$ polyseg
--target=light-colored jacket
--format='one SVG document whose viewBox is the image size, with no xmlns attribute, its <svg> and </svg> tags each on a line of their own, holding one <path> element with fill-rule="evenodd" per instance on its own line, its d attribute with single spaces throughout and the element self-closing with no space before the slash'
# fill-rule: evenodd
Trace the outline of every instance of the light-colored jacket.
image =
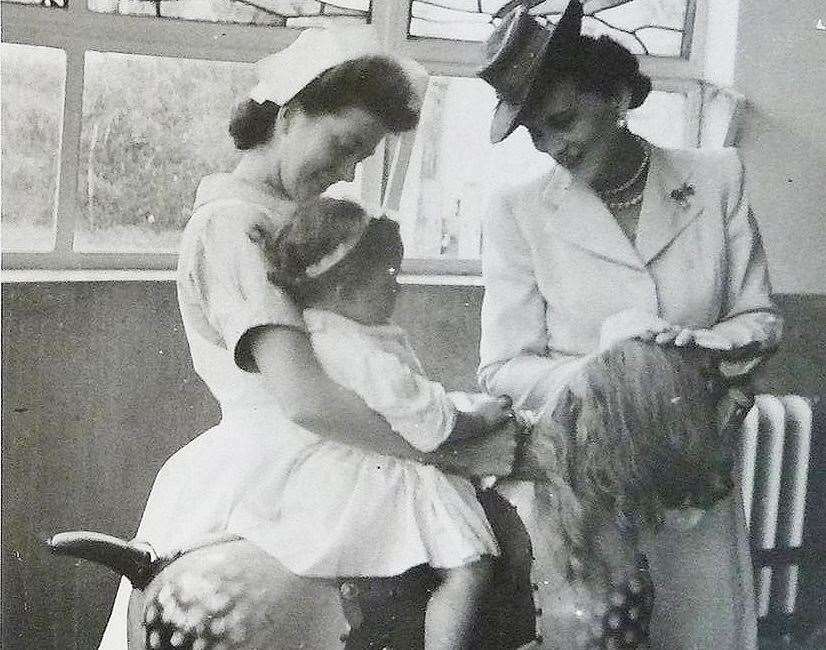
<svg viewBox="0 0 826 650">
<path fill-rule="evenodd" d="M 627 309 L 644 310 L 678 326 L 713 329 L 741 346 L 753 341 L 772 347 L 780 337 L 782 322 L 772 301 L 765 254 L 744 187 L 744 171 L 735 150 L 667 150 L 654 147 L 634 244 L 630 241 L 596 195 L 559 167 L 531 182 L 499 195 L 493 202 L 484 221 L 483 273 L 486 290 L 482 312 L 479 382 L 487 392 L 512 396 L 516 404 L 530 409 L 544 406 L 597 347 L 602 323 L 607 317 Z"/>
</svg>

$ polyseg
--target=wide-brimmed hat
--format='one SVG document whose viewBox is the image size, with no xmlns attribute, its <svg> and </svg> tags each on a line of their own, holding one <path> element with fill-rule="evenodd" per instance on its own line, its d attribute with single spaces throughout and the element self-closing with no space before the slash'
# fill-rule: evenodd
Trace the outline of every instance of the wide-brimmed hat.
<svg viewBox="0 0 826 650">
<path fill-rule="evenodd" d="M 477 71 L 477 75 L 494 88 L 499 100 L 492 119 L 490 135 L 491 141 L 496 143 L 508 136 L 517 127 L 520 114 L 540 70 L 552 60 L 566 56 L 575 48 L 580 36 L 583 11 L 580 0 L 572 0 L 567 6 L 557 25 L 551 29 L 543 28 L 528 12 L 526 5 L 518 5 L 506 15 L 486 42 L 484 66 Z"/>
<path fill-rule="evenodd" d="M 428 80 L 428 73 L 421 65 L 409 58 L 392 55 L 383 52 L 375 29 L 368 25 L 327 28 L 307 28 L 287 47 L 255 63 L 258 83 L 249 93 L 249 97 L 259 103 L 270 101 L 283 106 L 316 78 L 333 67 L 366 56 L 378 56 L 391 59 L 401 66 L 411 84 L 414 94 L 413 99 L 418 105 L 410 107 L 419 111 Z"/>
</svg>

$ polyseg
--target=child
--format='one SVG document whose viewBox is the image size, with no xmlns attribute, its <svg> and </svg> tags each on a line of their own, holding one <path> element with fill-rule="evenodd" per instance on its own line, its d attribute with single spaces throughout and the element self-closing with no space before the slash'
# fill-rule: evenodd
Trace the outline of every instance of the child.
<svg viewBox="0 0 826 650">
<path fill-rule="evenodd" d="M 387 219 L 368 219 L 361 208 L 353 202 L 323 198 L 302 207 L 291 225 L 274 241 L 261 238 L 273 267 L 270 279 L 290 292 L 301 307 L 317 358 L 332 379 L 360 396 L 391 425 L 392 429 L 420 451 L 432 451 L 444 443 L 494 430 L 510 418 L 509 399 L 451 394 L 426 377 L 404 331 L 389 321 L 396 299 L 398 273 L 403 251 L 397 223 Z M 428 604 L 425 627 L 425 648 L 464 648 L 470 644 L 475 615 L 490 573 L 490 557 L 498 554 L 498 546 L 470 482 L 429 465 L 377 455 L 324 440 L 310 458 L 304 458 L 285 489 L 280 512 L 289 514 L 291 494 L 301 509 L 301 523 L 295 527 L 301 560 L 292 564 L 299 574 L 325 577 L 397 575 L 423 562 L 432 566 L 443 579 Z M 454 399 L 467 403 L 460 411 Z"/>
</svg>

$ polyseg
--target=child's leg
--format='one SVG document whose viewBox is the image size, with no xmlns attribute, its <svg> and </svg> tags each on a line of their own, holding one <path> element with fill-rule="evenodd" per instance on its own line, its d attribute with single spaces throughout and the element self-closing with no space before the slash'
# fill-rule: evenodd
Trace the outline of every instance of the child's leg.
<svg viewBox="0 0 826 650">
<path fill-rule="evenodd" d="M 425 632 L 425 650 L 452 650 L 468 648 L 472 640 L 471 636 L 477 619 L 481 598 L 489 582 L 492 569 L 492 560 L 488 557 L 484 557 L 468 565 L 440 571 L 442 582 L 430 599 L 426 613 Z"/>
</svg>

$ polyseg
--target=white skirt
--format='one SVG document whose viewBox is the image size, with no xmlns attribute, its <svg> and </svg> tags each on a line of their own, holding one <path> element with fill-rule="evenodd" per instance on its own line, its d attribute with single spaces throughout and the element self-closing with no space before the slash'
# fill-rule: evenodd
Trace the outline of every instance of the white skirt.
<svg viewBox="0 0 826 650">
<path fill-rule="evenodd" d="M 237 412 L 223 416 L 222 422 L 183 447 L 164 464 L 154 483 L 136 537 L 152 544 L 159 555 L 166 555 L 210 533 L 229 532 L 243 536 L 268 552 L 294 574 L 317 577 L 397 575 L 421 563 L 444 569 L 461 566 L 487 555 L 498 555 L 498 545 L 471 484 L 463 478 L 446 475 L 434 467 L 372 453 L 322 440 L 275 413 L 251 415 Z M 125 613 L 130 589 L 122 586 L 101 648 L 125 649 Z"/>
</svg>

